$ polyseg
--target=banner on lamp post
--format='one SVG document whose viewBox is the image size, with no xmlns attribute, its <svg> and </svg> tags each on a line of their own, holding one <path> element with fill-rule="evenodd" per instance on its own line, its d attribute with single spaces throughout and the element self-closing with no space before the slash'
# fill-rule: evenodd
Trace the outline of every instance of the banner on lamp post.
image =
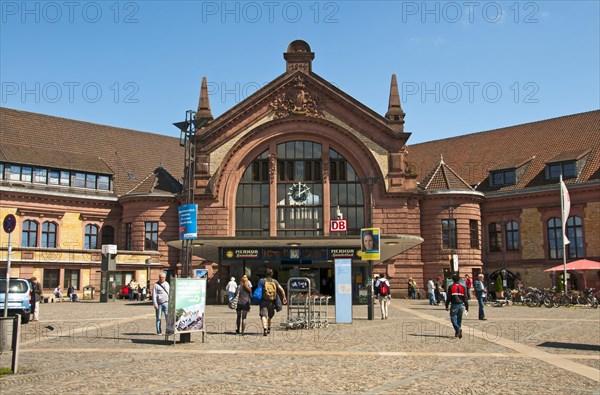
<svg viewBox="0 0 600 395">
<path fill-rule="evenodd" d="M 179 240 L 192 240 L 197 239 L 197 204 L 189 204 L 187 205 L 183 205 L 178 208 L 179 220 Z"/>
</svg>

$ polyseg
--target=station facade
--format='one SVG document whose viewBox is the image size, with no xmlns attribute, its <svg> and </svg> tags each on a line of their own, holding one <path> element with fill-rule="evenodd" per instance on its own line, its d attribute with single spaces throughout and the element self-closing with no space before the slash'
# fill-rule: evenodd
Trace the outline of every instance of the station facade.
<svg viewBox="0 0 600 395">
<path fill-rule="evenodd" d="M 312 71 L 314 53 L 305 41 L 293 41 L 284 53 L 285 73 L 216 119 L 212 117 L 206 81 L 202 83 L 196 118 L 208 121 L 195 135 L 193 199 L 198 206 L 198 239 L 193 242 L 193 268 L 208 271 L 210 292 L 223 288 L 229 278 L 248 274 L 252 280 L 262 276 L 267 267 L 273 268 L 282 283 L 292 276 L 309 276 L 321 293 L 333 292 L 333 261 L 338 258 L 352 258 L 353 293 L 357 301 L 368 281 L 368 263 L 360 257 L 359 229 L 372 226 L 381 230 L 382 260 L 375 262 L 375 270 L 391 277 L 393 295 L 405 296 L 408 277 L 413 277 L 422 290 L 428 279 L 443 276 L 453 255 L 457 257 L 461 274 L 509 272 L 527 285 L 548 286 L 551 278 L 542 270 L 562 263 L 562 241 L 556 220 L 560 215 L 558 175 L 562 174 L 571 193 L 572 208 L 566 230 L 572 241 L 566 251 L 570 259 L 600 259 L 600 147 L 600 110 L 411 146 L 395 75 L 391 79 L 387 114 L 378 114 Z M 3 194 L 0 215 L 14 213 L 18 220 L 14 241 L 13 275 L 42 278 L 45 289 L 77 280 L 79 288 L 88 284 L 99 287 L 99 245 L 116 243 L 119 248 L 117 282 L 125 284 L 131 277 L 142 283 L 162 270 L 184 276 L 178 231 L 177 207 L 182 203 L 183 152 L 178 139 L 1 108 L 0 190 Z M 331 232 L 330 220 L 344 218 L 349 226 L 346 232 Z M 600 285 L 600 273 L 586 273 L 587 285 Z M 31 133 L 48 136 L 46 145 L 30 138 Z M 3 265 L 6 257 L 6 234 L 1 232 Z"/>
</svg>

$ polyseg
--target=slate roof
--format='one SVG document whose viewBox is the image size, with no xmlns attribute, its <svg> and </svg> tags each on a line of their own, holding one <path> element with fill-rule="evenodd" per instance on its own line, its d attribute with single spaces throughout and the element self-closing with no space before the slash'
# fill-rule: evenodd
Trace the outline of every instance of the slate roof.
<svg viewBox="0 0 600 395">
<path fill-rule="evenodd" d="M 135 188 L 160 165 L 175 179 L 183 177 L 183 148 L 179 146 L 179 139 L 173 137 L 45 115 L 0 107 L 0 146 L 4 156 L 0 160 L 12 162 L 16 157 L 9 152 L 16 149 L 23 154 L 27 164 L 33 165 L 59 167 L 70 169 L 102 173 L 109 170 L 113 177 L 115 195 L 120 196 Z"/>
<path fill-rule="evenodd" d="M 418 180 L 422 185 L 433 169 L 438 166 L 440 155 L 443 155 L 444 162 L 455 170 L 458 175 L 478 191 L 487 192 L 524 190 L 558 184 L 558 180 L 545 180 L 545 164 L 557 161 L 580 159 L 582 166 L 577 178 L 564 180 L 567 184 L 580 183 L 591 181 L 600 181 L 600 110 L 587 112 L 482 132 L 417 144 L 409 146 L 410 155 L 407 159 L 417 167 L 419 175 Z M 514 167 L 523 166 L 523 173 L 518 179 L 516 184 L 497 187 L 490 186 L 488 180 L 490 170 Z"/>
</svg>

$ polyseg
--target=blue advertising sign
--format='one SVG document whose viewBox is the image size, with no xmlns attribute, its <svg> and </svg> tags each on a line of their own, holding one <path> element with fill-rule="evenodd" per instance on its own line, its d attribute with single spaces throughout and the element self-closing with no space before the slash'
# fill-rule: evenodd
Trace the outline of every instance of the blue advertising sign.
<svg viewBox="0 0 600 395">
<path fill-rule="evenodd" d="M 197 204 L 189 204 L 187 205 L 183 205 L 179 207 L 179 240 L 190 240 L 197 239 Z"/>
<path fill-rule="evenodd" d="M 352 284 L 351 280 L 352 266 L 352 259 L 335 259 L 335 309 L 336 323 L 352 323 Z"/>
</svg>

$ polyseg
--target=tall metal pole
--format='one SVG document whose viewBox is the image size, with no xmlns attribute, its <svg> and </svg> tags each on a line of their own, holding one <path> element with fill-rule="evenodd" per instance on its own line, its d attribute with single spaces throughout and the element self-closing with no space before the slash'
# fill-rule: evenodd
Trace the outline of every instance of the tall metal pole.
<svg viewBox="0 0 600 395">
<path fill-rule="evenodd" d="M 6 285 L 4 303 L 4 317 L 7 318 L 8 314 L 8 299 L 10 280 L 11 257 L 12 247 L 11 236 L 12 238 L 12 232 L 8 232 L 8 245 L 7 258 L 6 281 Z"/>
</svg>

